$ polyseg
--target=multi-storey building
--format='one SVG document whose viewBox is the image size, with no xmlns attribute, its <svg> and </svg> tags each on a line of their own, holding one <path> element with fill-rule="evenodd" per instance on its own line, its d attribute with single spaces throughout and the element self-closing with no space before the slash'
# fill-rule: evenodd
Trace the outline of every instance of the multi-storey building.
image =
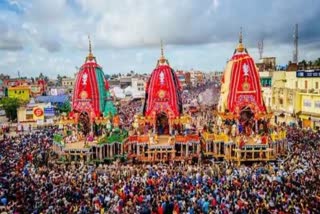
<svg viewBox="0 0 320 214">
<path fill-rule="evenodd" d="M 13 86 L 8 88 L 8 97 L 14 98 L 18 98 L 20 100 L 28 102 L 30 99 L 30 94 L 31 96 L 30 90 L 30 86 L 25 86 L 21 85 L 23 86 Z"/>
<path fill-rule="evenodd" d="M 272 79 L 272 109 L 275 114 L 275 122 L 298 122 L 302 127 L 306 127 L 315 128 L 320 127 L 320 90 L 319 86 L 320 82 L 320 70 L 304 70 L 300 71 L 277 71 L 273 72 Z"/>
<path fill-rule="evenodd" d="M 299 90 L 296 91 L 295 108 L 296 115 L 298 116 L 301 121 L 301 124 L 303 127 L 320 128 L 320 91 L 319 87 L 320 81 L 320 70 L 301 70 L 296 72 L 296 80 L 294 83 Z"/>
<path fill-rule="evenodd" d="M 62 78 L 62 87 L 66 89 L 68 93 L 72 94 L 75 82 L 75 78 L 73 77 L 64 77 L 66 78 Z"/>
</svg>

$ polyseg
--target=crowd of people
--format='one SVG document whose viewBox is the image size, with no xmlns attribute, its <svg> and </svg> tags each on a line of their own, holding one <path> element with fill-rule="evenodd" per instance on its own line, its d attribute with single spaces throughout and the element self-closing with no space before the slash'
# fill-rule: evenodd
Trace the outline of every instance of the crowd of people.
<svg viewBox="0 0 320 214">
<path fill-rule="evenodd" d="M 290 148 L 286 157 L 273 163 L 261 163 L 239 166 L 226 162 L 213 162 L 209 164 L 201 164 L 193 165 L 185 163 L 174 165 L 159 164 L 151 165 L 135 165 L 115 163 L 111 165 L 90 166 L 79 163 L 58 165 L 51 162 L 50 147 L 52 143 L 52 135 L 57 129 L 53 128 L 31 133 L 23 134 L 13 137 L 5 137 L 0 143 L 0 203 L 2 212 L 19 214 L 24 213 L 119 213 L 128 214 L 132 213 L 153 214 L 182 213 L 194 214 L 200 213 L 317 213 L 320 209 L 320 149 L 319 145 L 320 135 L 316 132 L 292 127 L 288 129 L 287 137 L 290 142 Z"/>
<path fill-rule="evenodd" d="M 142 113 L 142 110 L 143 102 L 144 101 L 135 99 L 126 103 L 121 104 L 118 109 L 118 113 L 120 117 L 121 123 L 124 128 L 130 128 L 132 124 L 134 121 L 134 116 L 138 113 Z M 196 87 L 191 87 L 184 91 L 182 91 L 181 95 L 182 105 L 191 104 L 192 102 L 196 102 L 193 104 L 198 105 L 198 99 L 199 95 L 208 89 L 213 91 L 213 93 L 217 94 L 219 89 L 218 82 L 219 81 L 211 81 L 213 82 L 208 82 L 202 85 L 200 85 Z"/>
<path fill-rule="evenodd" d="M 143 105 L 142 100 L 133 100 L 127 103 L 123 104 L 122 104 L 118 110 L 118 113 L 120 117 L 120 122 L 124 128 L 130 128 L 132 124 L 134 121 L 134 117 L 137 113 L 142 112 L 142 107 Z"/>
<path fill-rule="evenodd" d="M 212 90 L 213 92 L 218 92 L 218 88 L 219 88 L 218 83 L 218 81 L 211 81 L 201 85 L 197 86 L 188 88 L 188 89 L 183 91 L 181 95 L 183 105 L 184 104 L 193 104 L 191 103 L 195 101 L 198 103 L 199 94 L 203 93 L 204 92 L 208 89 Z M 216 90 L 217 88 L 217 91 L 214 90 Z M 215 93 L 217 94 L 219 93 Z"/>
</svg>

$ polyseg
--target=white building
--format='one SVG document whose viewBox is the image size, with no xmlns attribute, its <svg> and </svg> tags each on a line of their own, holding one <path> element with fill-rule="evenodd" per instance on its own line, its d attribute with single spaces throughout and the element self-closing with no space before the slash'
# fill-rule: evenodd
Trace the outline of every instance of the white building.
<svg viewBox="0 0 320 214">
<path fill-rule="evenodd" d="M 75 82 L 75 78 L 73 77 L 65 77 L 67 78 L 62 78 L 62 87 L 66 89 L 69 92 L 67 93 L 72 93 L 73 91 L 74 86 Z"/>
<path fill-rule="evenodd" d="M 132 89 L 133 89 L 139 92 L 144 92 L 145 90 L 146 83 L 146 79 L 143 77 L 132 77 L 131 81 L 131 85 Z"/>
</svg>

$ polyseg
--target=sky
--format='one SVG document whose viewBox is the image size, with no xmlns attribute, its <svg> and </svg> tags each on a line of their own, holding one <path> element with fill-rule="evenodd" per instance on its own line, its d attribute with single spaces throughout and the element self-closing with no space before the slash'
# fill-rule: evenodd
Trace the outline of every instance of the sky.
<svg viewBox="0 0 320 214">
<path fill-rule="evenodd" d="M 240 28 L 243 29 L 243 41 L 253 59 L 258 60 L 258 41 L 264 40 L 264 51 L 263 56 L 277 56 L 277 64 L 284 65 L 292 58 L 294 24 L 299 24 L 299 59 L 313 60 L 320 57 L 320 0 L 270 0 L 266 1 L 248 0 L 76 0 L 0 0 L 0 73 L 9 74 L 13 77 L 18 75 L 18 70 L 22 76 L 38 76 L 40 72 L 50 77 L 61 75 L 72 76 L 83 63 L 88 53 L 88 34 L 91 38 L 93 51 L 98 63 L 103 67 L 104 74 L 126 73 L 132 70 L 139 73 L 149 73 L 153 70 L 160 55 L 160 40 L 163 40 L 165 56 L 169 61 L 172 68 L 185 70 L 220 71 L 224 69 L 227 60 L 230 59 L 237 44 Z"/>
</svg>

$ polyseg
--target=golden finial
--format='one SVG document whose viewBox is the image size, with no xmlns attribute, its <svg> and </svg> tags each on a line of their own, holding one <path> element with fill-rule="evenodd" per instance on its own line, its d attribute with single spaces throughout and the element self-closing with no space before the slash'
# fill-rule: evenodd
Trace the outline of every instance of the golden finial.
<svg viewBox="0 0 320 214">
<path fill-rule="evenodd" d="M 243 52 L 245 49 L 243 44 L 242 43 L 242 38 L 243 40 L 242 35 L 242 27 L 240 28 L 239 39 L 239 43 L 237 47 L 237 51 L 239 52 Z"/>
<path fill-rule="evenodd" d="M 94 59 L 94 57 L 92 53 L 92 47 L 91 42 L 90 35 L 88 35 L 89 49 L 89 53 L 86 59 L 86 60 L 90 60 Z"/>
</svg>

